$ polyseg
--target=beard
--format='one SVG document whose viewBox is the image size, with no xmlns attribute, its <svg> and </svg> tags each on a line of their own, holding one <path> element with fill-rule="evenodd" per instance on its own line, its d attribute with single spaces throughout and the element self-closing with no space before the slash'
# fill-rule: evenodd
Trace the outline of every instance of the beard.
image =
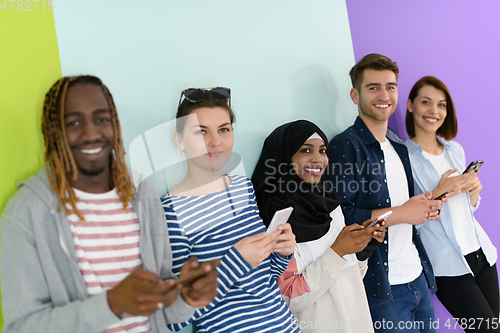
<svg viewBox="0 0 500 333">
<path fill-rule="evenodd" d="M 99 175 L 103 172 L 105 171 L 106 167 L 95 168 L 89 169 L 83 169 L 79 167 L 78 166 L 78 170 L 82 175 L 89 176 L 95 176 Z"/>
</svg>

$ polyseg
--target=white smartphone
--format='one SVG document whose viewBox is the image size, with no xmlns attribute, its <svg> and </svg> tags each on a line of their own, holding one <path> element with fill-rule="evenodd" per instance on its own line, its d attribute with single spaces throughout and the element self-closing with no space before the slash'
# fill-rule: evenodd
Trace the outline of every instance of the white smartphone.
<svg viewBox="0 0 500 333">
<path fill-rule="evenodd" d="M 392 211 L 387 211 L 389 212 L 384 213 L 376 218 L 375 220 L 371 222 L 368 226 L 368 228 L 371 227 L 380 222 L 383 220 L 384 220 L 392 214 Z"/>
<path fill-rule="evenodd" d="M 272 233 L 277 230 L 280 225 L 285 224 L 288 220 L 293 210 L 293 207 L 289 207 L 284 209 L 276 211 L 273 217 L 267 230 L 267 235 L 271 234 Z"/>
</svg>

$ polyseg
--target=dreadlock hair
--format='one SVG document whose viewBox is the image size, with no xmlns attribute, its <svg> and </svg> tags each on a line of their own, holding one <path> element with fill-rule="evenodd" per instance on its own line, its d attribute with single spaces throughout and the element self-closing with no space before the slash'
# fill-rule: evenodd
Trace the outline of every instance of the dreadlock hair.
<svg viewBox="0 0 500 333">
<path fill-rule="evenodd" d="M 100 79 L 94 76 L 88 76 L 64 77 L 55 82 L 45 96 L 42 118 L 42 130 L 44 137 L 46 151 L 44 157 L 45 168 L 52 189 L 57 195 L 59 204 L 58 211 L 69 204 L 80 220 L 84 220 L 83 216 L 76 207 L 77 198 L 67 178 L 67 173 L 72 172 L 72 179 L 76 181 L 78 174 L 77 166 L 67 140 L 64 120 L 64 107 L 67 90 L 72 86 L 79 84 L 89 84 L 101 87 L 108 102 L 111 113 L 114 132 L 114 138 L 113 152 L 110 157 L 111 176 L 124 210 L 132 200 L 133 191 L 134 187 L 128 172 L 124 157 L 125 153 L 121 133 L 121 129 L 112 95 Z M 66 209 L 66 216 L 71 213 Z"/>
</svg>

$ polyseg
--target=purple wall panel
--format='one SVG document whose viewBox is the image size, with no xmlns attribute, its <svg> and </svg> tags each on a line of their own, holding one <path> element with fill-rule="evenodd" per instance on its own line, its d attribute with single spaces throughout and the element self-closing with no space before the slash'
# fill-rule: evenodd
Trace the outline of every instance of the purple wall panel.
<svg viewBox="0 0 500 333">
<path fill-rule="evenodd" d="M 500 96 L 498 85 L 500 70 L 500 21 L 497 16 L 500 11 L 500 2 L 495 0 L 482 0 L 478 2 L 449 0 L 428 0 L 412 1 L 390 0 L 362 1 L 347 0 L 347 5 L 356 62 L 368 53 L 382 53 L 398 63 L 400 69 L 399 90 L 399 105 L 389 124 L 404 140 L 407 136 L 404 124 L 407 97 L 412 85 L 422 76 L 431 75 L 438 77 L 448 86 L 456 106 L 459 125 L 459 131 L 456 140 L 463 145 L 468 162 L 478 159 L 485 160 L 479 176 L 483 186 L 481 206 L 475 215 L 492 240 L 495 247 L 500 248 L 500 233 L 498 213 L 495 209 L 500 183 L 497 168 L 500 164 L 500 159 L 497 139 L 500 128 L 500 108 L 496 98 Z M 449 315 L 439 302 L 435 298 L 436 314 L 440 319 L 440 332 L 451 332 L 443 325 Z"/>
</svg>

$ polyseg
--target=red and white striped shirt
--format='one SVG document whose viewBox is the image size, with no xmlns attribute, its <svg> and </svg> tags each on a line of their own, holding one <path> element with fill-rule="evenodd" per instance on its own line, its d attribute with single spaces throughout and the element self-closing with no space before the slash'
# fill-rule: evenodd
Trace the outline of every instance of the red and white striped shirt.
<svg viewBox="0 0 500 333">
<path fill-rule="evenodd" d="M 140 227 L 135 210 L 130 203 L 125 210 L 115 189 L 106 193 L 95 194 L 84 192 L 74 189 L 75 194 L 80 200 L 76 206 L 85 219 L 82 222 L 69 206 L 68 208 L 71 213 L 68 217 L 74 241 L 79 269 L 84 279 L 90 297 L 102 293 L 118 284 L 136 268 L 142 268 L 142 261 L 139 246 Z M 123 320 L 106 328 L 105 333 L 126 333 L 151 332 L 148 317 L 127 315 Z"/>
</svg>

